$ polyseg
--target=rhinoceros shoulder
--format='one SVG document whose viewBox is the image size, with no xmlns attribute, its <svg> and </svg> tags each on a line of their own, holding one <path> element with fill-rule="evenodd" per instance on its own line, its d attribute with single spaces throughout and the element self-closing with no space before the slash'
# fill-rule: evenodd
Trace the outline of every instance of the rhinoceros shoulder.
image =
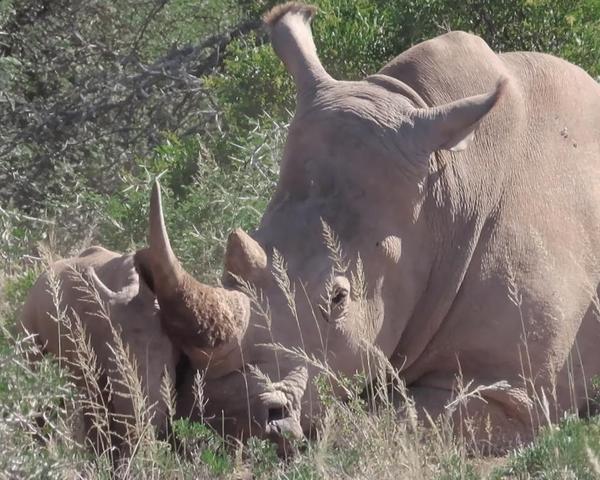
<svg viewBox="0 0 600 480">
<path fill-rule="evenodd" d="M 513 74 L 503 61 L 480 37 L 460 31 L 454 31 L 417 44 L 396 57 L 383 67 L 378 73 L 390 76 L 402 81 L 414 89 L 429 106 L 438 105 L 490 90 L 501 77 L 512 78 Z"/>
<path fill-rule="evenodd" d="M 495 53 L 483 39 L 475 35 L 458 31 L 453 31 L 415 45 L 386 64 L 379 72 L 402 81 L 414 89 L 430 107 L 487 91 L 503 76 L 511 81 L 511 92 L 520 98 L 521 102 L 527 103 L 528 94 L 539 89 L 540 82 L 562 88 L 574 79 L 578 79 L 587 86 L 594 81 L 580 68 L 552 55 L 534 52 L 517 52 Z"/>
</svg>

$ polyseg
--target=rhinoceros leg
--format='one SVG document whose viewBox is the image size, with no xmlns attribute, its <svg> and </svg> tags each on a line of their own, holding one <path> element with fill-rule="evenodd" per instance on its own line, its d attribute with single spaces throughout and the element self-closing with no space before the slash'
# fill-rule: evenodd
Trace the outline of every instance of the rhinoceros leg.
<svg viewBox="0 0 600 480">
<path fill-rule="evenodd" d="M 593 300 L 584 317 L 576 337 L 570 353 L 558 375 L 557 395 L 560 407 L 559 411 L 565 410 L 578 411 L 579 415 L 597 414 L 598 406 L 593 385 L 594 380 L 600 378 L 600 318 L 598 298 L 600 298 L 600 291 L 598 296 Z"/>
<path fill-rule="evenodd" d="M 427 425 L 430 418 L 437 421 L 450 420 L 450 424 L 457 436 L 464 438 L 467 446 L 486 454 L 503 454 L 509 449 L 532 440 L 533 436 L 533 431 L 526 403 L 526 393 L 516 389 L 504 392 L 499 396 L 495 393 L 487 396 L 484 391 L 479 397 L 471 396 L 459 402 L 455 393 L 449 390 L 429 387 L 410 387 L 409 394 L 413 397 L 420 419 Z"/>
</svg>

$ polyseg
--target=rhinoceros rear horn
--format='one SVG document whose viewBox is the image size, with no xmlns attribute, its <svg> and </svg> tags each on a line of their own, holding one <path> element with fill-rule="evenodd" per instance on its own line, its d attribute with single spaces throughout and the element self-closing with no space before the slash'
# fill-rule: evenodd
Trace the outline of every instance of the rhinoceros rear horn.
<svg viewBox="0 0 600 480">
<path fill-rule="evenodd" d="M 508 78 L 504 77 L 497 82 L 495 89 L 487 93 L 461 99 L 438 107 L 418 109 L 414 117 L 415 130 L 419 136 L 420 146 L 423 151 L 431 152 L 442 149 L 454 151 L 460 151 L 466 149 L 473 139 L 475 131 L 482 120 L 493 108 L 506 91 L 509 83 Z"/>
<path fill-rule="evenodd" d="M 241 229 L 237 229 L 230 233 L 228 238 L 225 256 L 225 267 L 227 274 L 233 276 L 232 280 L 236 281 L 236 276 L 252 283 L 256 283 L 266 271 L 267 265 L 267 256 L 263 248 L 251 237 Z"/>
<path fill-rule="evenodd" d="M 299 94 L 307 90 L 314 89 L 319 83 L 332 79 L 323 67 L 318 57 L 310 26 L 310 22 L 316 11 L 316 7 L 295 2 L 290 2 L 277 6 L 264 15 L 263 19 L 271 36 L 271 43 L 276 53 L 283 62 L 294 80 Z"/>
<path fill-rule="evenodd" d="M 187 351 L 198 349 L 212 349 L 229 342 L 239 340 L 247 325 L 249 314 L 249 301 L 243 294 L 203 284 L 195 279 L 182 268 L 171 247 L 164 221 L 159 184 L 155 182 L 151 193 L 149 248 L 138 251 L 135 256 L 136 267 L 146 282 L 154 292 L 161 309 L 161 318 L 163 326 L 174 343 Z"/>
</svg>

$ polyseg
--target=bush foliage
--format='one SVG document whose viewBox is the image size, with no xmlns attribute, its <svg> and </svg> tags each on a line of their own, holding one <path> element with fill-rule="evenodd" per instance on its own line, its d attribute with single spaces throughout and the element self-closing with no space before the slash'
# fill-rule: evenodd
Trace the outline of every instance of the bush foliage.
<svg viewBox="0 0 600 480">
<path fill-rule="evenodd" d="M 165 171 L 179 224 L 173 225 L 184 257 L 188 246 L 195 252 L 187 257 L 196 271 L 213 271 L 228 226 L 254 227 L 276 179 L 279 151 L 294 104 L 293 85 L 259 27 L 259 15 L 275 2 L 169 0 L 54 2 L 4 0 L 0 5 L 0 83 L 4 95 L 0 102 L 0 190 L 3 257 L 7 267 L 35 252 L 37 241 L 52 241 L 63 255 L 96 240 L 121 250 L 144 242 L 144 196 L 150 178 Z M 355 79 L 374 72 L 394 56 L 414 44 L 450 29 L 462 29 L 481 35 L 496 51 L 533 50 L 557 54 L 582 66 L 593 75 L 600 76 L 600 3 L 596 0 L 470 0 L 458 3 L 446 0 L 379 1 L 318 0 L 320 12 L 314 22 L 315 39 L 324 64 L 335 78 Z M 222 186 L 225 204 L 234 200 L 237 208 L 225 207 L 220 223 L 214 208 Z"/>
</svg>

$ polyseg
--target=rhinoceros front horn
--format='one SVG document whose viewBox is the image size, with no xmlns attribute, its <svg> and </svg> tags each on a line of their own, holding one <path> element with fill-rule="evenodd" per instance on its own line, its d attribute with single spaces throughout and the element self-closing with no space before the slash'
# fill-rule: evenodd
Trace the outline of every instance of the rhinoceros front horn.
<svg viewBox="0 0 600 480">
<path fill-rule="evenodd" d="M 136 266 L 155 294 L 161 310 L 161 320 L 166 332 L 175 344 L 182 349 L 193 359 L 200 350 L 206 353 L 220 347 L 238 343 L 246 328 L 250 310 L 248 298 L 243 293 L 210 286 L 199 282 L 184 270 L 171 248 L 163 217 L 159 183 L 155 182 L 151 195 L 149 248 L 137 252 L 135 256 Z"/>
</svg>

